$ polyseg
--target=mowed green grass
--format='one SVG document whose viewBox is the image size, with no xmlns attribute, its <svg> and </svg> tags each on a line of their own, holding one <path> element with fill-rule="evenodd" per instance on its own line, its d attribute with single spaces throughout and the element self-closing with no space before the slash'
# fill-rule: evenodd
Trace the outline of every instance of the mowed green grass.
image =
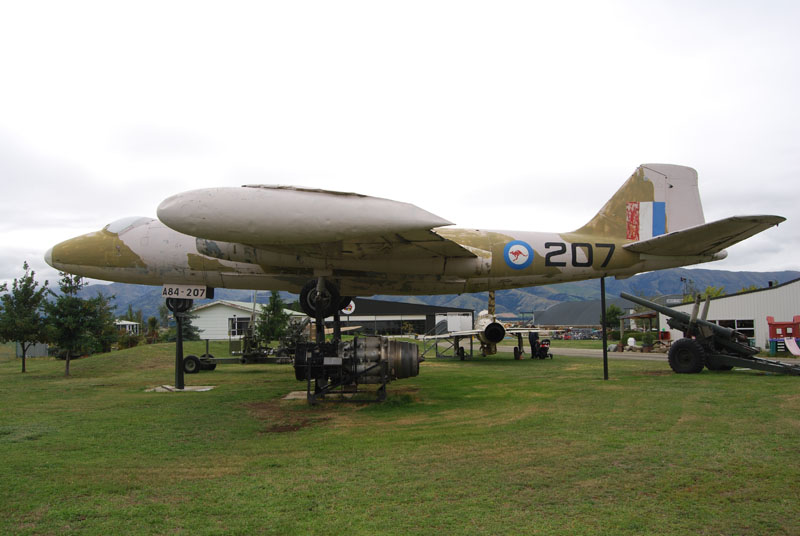
<svg viewBox="0 0 800 536">
<path fill-rule="evenodd" d="M 146 387 L 173 382 L 174 346 L 154 345 L 72 361 L 73 378 L 63 378 L 63 361 L 31 359 L 26 375 L 19 372 L 19 360 L 0 362 L 0 533 L 5 534 L 676 534 L 800 534 L 800 378 L 744 372 L 674 375 L 660 362 L 611 361 L 611 381 L 602 381 L 601 360 L 559 357 L 552 360 L 512 360 L 508 354 L 488 359 L 427 361 L 418 377 L 390 384 L 387 403 L 367 405 L 327 403 L 311 408 L 303 401 L 281 401 L 286 392 L 302 388 L 289 366 L 219 366 L 216 371 L 187 376 L 187 384 L 217 386 L 204 393 L 145 393 Z M 203 353 L 200 345 L 186 352 Z"/>
</svg>

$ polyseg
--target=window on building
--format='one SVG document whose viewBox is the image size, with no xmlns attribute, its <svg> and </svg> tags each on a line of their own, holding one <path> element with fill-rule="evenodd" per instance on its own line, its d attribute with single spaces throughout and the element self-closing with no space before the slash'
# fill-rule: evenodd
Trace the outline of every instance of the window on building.
<svg viewBox="0 0 800 536">
<path fill-rule="evenodd" d="M 711 322 L 727 328 L 734 329 L 746 336 L 751 338 L 755 337 L 754 320 L 715 320 Z"/>
<path fill-rule="evenodd" d="M 229 329 L 229 336 L 243 336 L 246 332 L 249 326 L 250 321 L 249 317 L 233 317 L 228 319 Z"/>
<path fill-rule="evenodd" d="M 748 337 L 753 338 L 755 337 L 754 320 L 736 320 L 736 330 Z"/>
</svg>

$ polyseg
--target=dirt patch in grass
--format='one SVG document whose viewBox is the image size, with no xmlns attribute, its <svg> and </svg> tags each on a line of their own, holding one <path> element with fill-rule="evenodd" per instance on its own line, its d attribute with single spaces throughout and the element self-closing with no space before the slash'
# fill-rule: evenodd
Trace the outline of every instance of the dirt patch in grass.
<svg viewBox="0 0 800 536">
<path fill-rule="evenodd" d="M 787 395 L 779 396 L 778 398 L 780 401 L 780 408 L 788 410 L 795 410 L 800 409 L 800 394 L 793 395 Z"/>
<path fill-rule="evenodd" d="M 332 417 L 327 415 L 311 415 L 293 410 L 285 404 L 281 404 L 279 400 L 269 400 L 271 401 L 249 403 L 245 405 L 251 415 L 258 419 L 268 424 L 262 433 L 280 433 L 295 432 L 307 427 L 330 421 Z"/>
<path fill-rule="evenodd" d="M 671 370 L 651 370 L 649 371 L 645 371 L 635 372 L 632 374 L 639 376 L 666 376 L 674 374 Z"/>
</svg>

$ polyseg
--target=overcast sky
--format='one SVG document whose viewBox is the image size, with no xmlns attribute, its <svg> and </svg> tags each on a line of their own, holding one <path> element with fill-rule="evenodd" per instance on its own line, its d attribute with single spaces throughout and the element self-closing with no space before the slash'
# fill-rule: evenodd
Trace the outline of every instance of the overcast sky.
<svg viewBox="0 0 800 536">
<path fill-rule="evenodd" d="M 800 106 L 800 2 L 644 2 L 439 2 L 435 1 L 361 2 L 158 2 L 3 2 L 0 6 L 0 246 L 0 281 L 19 276 L 24 259 L 44 278 L 58 279 L 42 258 L 48 248 L 59 241 L 96 229 L 125 215 L 153 216 L 161 199 L 192 188 L 252 183 L 293 184 L 357 192 L 410 202 L 464 227 L 569 232 L 586 222 L 641 162 L 685 164 L 698 170 L 706 221 L 737 214 L 779 214 L 789 221 L 729 249 L 729 259 L 700 267 L 739 270 L 800 269 Z"/>
</svg>

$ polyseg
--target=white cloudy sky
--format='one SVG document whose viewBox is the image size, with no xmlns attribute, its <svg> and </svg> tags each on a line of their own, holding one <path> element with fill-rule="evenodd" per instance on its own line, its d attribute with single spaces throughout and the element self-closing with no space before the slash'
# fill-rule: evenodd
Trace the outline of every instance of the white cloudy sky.
<svg viewBox="0 0 800 536">
<path fill-rule="evenodd" d="M 700 172 L 700 189 L 708 221 L 735 214 L 781 214 L 790 220 L 729 250 L 729 258 L 712 266 L 732 270 L 800 269 L 800 219 L 794 215 L 800 192 L 800 3 L 771 1 L 490 2 L 406 0 L 394 2 L 188 2 L 4 2 L 0 4 L 0 243 L 0 281 L 18 276 L 26 258 L 42 277 L 57 278 L 41 258 L 50 245 L 128 215 L 154 216 L 159 201 L 176 192 L 199 187 L 253 183 L 286 183 L 351 191 L 412 202 L 461 226 L 566 232 L 586 222 L 640 162 L 688 164 Z"/>
</svg>

